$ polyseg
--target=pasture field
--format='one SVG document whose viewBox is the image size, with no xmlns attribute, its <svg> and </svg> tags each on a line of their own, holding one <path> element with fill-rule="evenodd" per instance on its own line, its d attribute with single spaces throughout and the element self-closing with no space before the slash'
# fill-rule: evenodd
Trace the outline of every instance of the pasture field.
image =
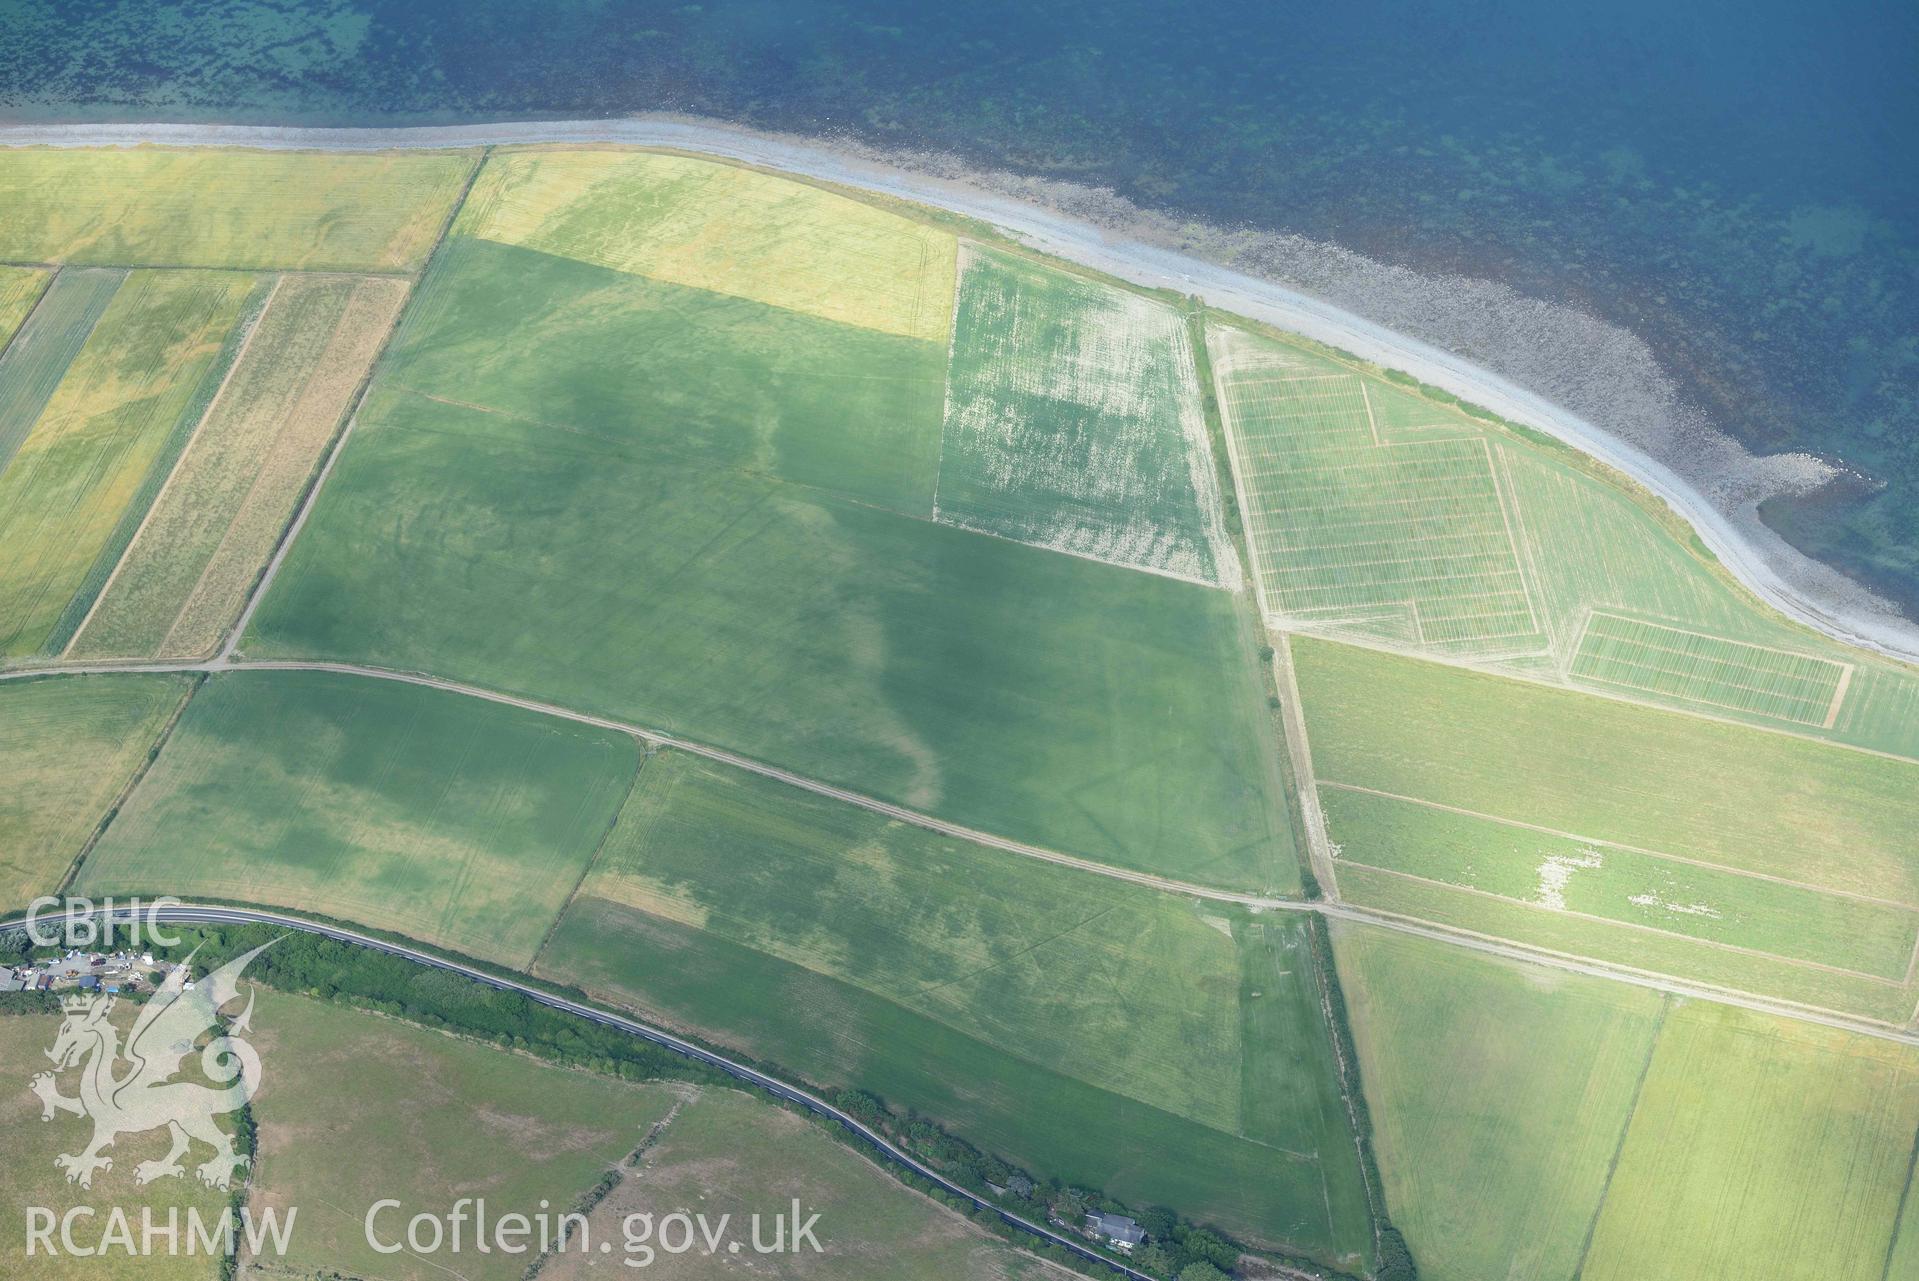
<svg viewBox="0 0 1919 1281">
<path fill-rule="evenodd" d="M 1019 1252 L 936 1203 L 908 1190 L 811 1123 L 735 1090 L 704 1088 L 674 1116 L 641 1160 L 590 1216 L 587 1240 L 615 1242 L 614 1259 L 578 1250 L 555 1256 L 539 1274 L 547 1281 L 600 1281 L 630 1273 L 621 1263 L 622 1224 L 628 1215 L 650 1213 L 657 1218 L 693 1206 L 714 1222 L 725 1214 L 750 1249 L 752 1215 L 760 1215 L 766 1241 L 773 1239 L 770 1217 L 798 1197 L 804 1214 L 820 1213 L 815 1230 L 822 1252 L 753 1256 L 752 1276 L 840 1281 L 1000 1281 L 1063 1275 L 1038 1260 Z M 737 1256 L 697 1249 L 682 1255 L 659 1254 L 643 1273 L 679 1281 L 738 1277 L 744 1271 Z"/>
<path fill-rule="evenodd" d="M 940 462 L 937 515 L 948 522 L 1036 545 L 1217 584 L 1236 578 L 1234 558 L 1221 524 L 1220 501 L 1186 317 L 1166 304 L 1004 253 L 964 246 Z"/>
<path fill-rule="evenodd" d="M 204 657 L 214 652 L 231 628 L 323 457 L 407 295 L 407 283 L 392 278 L 299 275 L 279 277 L 270 300 L 197 431 L 66 654 L 70 657 Z"/>
<path fill-rule="evenodd" d="M 1421 1276 L 1437 1281 L 1482 1281 L 1496 1277 L 1543 1281 L 1573 1281 L 1664 1014 L 1664 998 L 1651 991 L 1481 956 L 1453 946 L 1337 920 L 1330 925 L 1359 1053 L 1388 1208 L 1417 1258 Z M 1645 1277 L 1683 1274 L 1650 1270 Z"/>
<path fill-rule="evenodd" d="M 1305 637 L 1293 645 L 1317 772 L 1322 778 L 1680 858 L 1908 904 L 1919 904 L 1919 855 L 1909 836 L 1919 828 L 1919 764 L 1841 748 L 1794 736 L 1694 717 Z"/>
<path fill-rule="evenodd" d="M 43 269 L 26 267 L 0 267 L 0 349 L 4 348 L 38 301 L 48 284 L 51 273 Z"/>
<path fill-rule="evenodd" d="M 308 153 L 146 147 L 82 150 L 10 148 L 0 152 L 0 188 L 9 194 L 0 215 L 0 260 L 80 265 L 391 271 L 414 271 L 424 260 L 478 159 L 475 152 Z"/>
<path fill-rule="evenodd" d="M 0 354 L 0 473 L 4 470 L 34 426 L 99 319 L 126 278 L 127 272 L 111 269 L 61 271 L 57 274 L 34 310 Z"/>
<path fill-rule="evenodd" d="M 226 1194 L 203 1186 L 192 1174 L 138 1185 L 133 1174 L 138 1163 L 164 1157 L 170 1144 L 164 1129 L 121 1136 L 112 1147 L 113 1168 L 96 1174 L 91 1190 L 78 1188 L 55 1166 L 55 1155 L 81 1152 L 93 1131 L 92 1120 L 63 1113 L 43 1123 L 41 1100 L 25 1086 L 30 1079 L 50 1066 L 43 1053 L 53 1045 L 63 1017 L 59 1014 L 8 1014 L 0 1017 L 0 1076 L 10 1087 L 0 1091 L 0 1249 L 8 1281 L 218 1281 L 222 1259 L 200 1255 L 134 1257 L 119 1250 L 90 1257 L 40 1250 L 28 1257 L 26 1206 L 44 1207 L 61 1216 L 74 1207 L 95 1206 L 96 1217 L 77 1219 L 74 1234 L 82 1246 L 98 1241 L 111 1206 L 125 1211 L 138 1242 L 142 1208 L 150 1208 L 157 1223 L 164 1226 L 170 1211 L 178 1214 L 184 1243 L 187 1211 L 196 1210 L 205 1224 L 215 1224 L 227 1202 Z M 110 1017 L 123 1036 L 130 1030 L 136 1008 L 124 1005 Z M 60 1083 L 63 1094 L 75 1094 L 77 1074 L 69 1071 Z"/>
<path fill-rule="evenodd" d="M 328 657 L 442 674 L 724 745 L 815 777 L 993 832 L 1136 868 L 1233 887 L 1293 892 L 1299 884 L 1257 656 L 1227 593 L 999 540 L 900 514 L 929 499 L 938 428 L 939 356 L 932 346 L 489 242 L 456 238 L 435 265 L 383 363 L 353 436 L 242 644 L 249 657 Z M 818 372 L 857 359 L 871 377 L 843 383 Z M 760 366 L 778 377 L 743 377 L 741 356 L 764 343 Z M 867 465 L 841 480 L 831 460 L 866 453 Z M 923 428 L 895 409 L 926 406 Z M 895 444 L 867 451 L 869 434 Z"/>
<path fill-rule="evenodd" d="M 1102 1189 L 1134 1205 L 1168 1204 L 1250 1241 L 1354 1262 L 1372 1250 L 1364 1202 L 1331 1192 L 1328 1180 L 1348 1178 L 1333 1165 L 1214 1128 L 1037 1064 L 847 982 L 703 931 L 608 900 L 582 895 L 569 906 L 539 968 L 544 975 L 784 1068 L 828 1088 L 848 1085 L 871 1090 L 898 1108 L 912 1108 L 981 1147 L 1045 1177 Z"/>
<path fill-rule="evenodd" d="M 252 1210 L 299 1208 L 291 1247 L 284 1258 L 258 1261 L 260 1276 L 365 1276 L 390 1281 L 442 1281 L 449 1273 L 476 1281 L 520 1281 L 533 1256 L 475 1251 L 470 1221 L 462 1251 L 427 1257 L 377 1253 L 366 1243 L 365 1219 L 374 1202 L 388 1197 L 404 1203 L 375 1220 L 383 1241 L 403 1240 L 407 1220 L 419 1212 L 445 1218 L 459 1197 L 485 1198 L 489 1220 L 513 1212 L 534 1216 L 544 1200 L 555 1217 L 634 1151 L 683 1096 L 681 1086 L 633 1084 L 559 1066 L 337 1005 L 259 988 L 252 1039 L 265 1065 L 262 1087 L 252 1103 L 261 1146 L 251 1192 Z"/>
<path fill-rule="evenodd" d="M 956 240 L 951 233 L 802 181 L 690 156 L 611 150 L 540 150 L 495 152 L 481 172 L 456 228 L 465 235 L 521 246 L 687 287 L 733 295 L 827 320 L 944 346 L 948 338 L 954 291 Z"/>
<path fill-rule="evenodd" d="M 211 389 L 229 333 L 240 320 L 254 281 L 243 273 L 135 272 L 115 295 L 0 478 L 0 657 L 63 649 L 196 423 Z"/>
<path fill-rule="evenodd" d="M 1320 798 L 1342 866 L 1357 864 L 1461 887 L 1554 912 L 1569 912 L 1904 982 L 1919 934 L 1919 913 L 1907 907 L 1827 893 L 1443 809 L 1321 783 Z"/>
<path fill-rule="evenodd" d="M 1435 650 L 1530 653 L 1544 649 L 1545 639 L 1508 507 L 1486 439 L 1470 431 L 1390 440 L 1379 432 L 1364 379 L 1262 342 L 1238 330 L 1214 329 L 1215 369 L 1264 610 L 1277 619 L 1391 631 Z"/>
<path fill-rule="evenodd" d="M 1692 1281 L 1730 1281 L 1760 1272 L 1783 1281 L 1882 1281 L 1886 1269 L 1919 1121 L 1919 1054 L 1914 1048 L 1725 1006 L 1682 1002 L 1666 1020 L 1580 1274 L 1584 1281 L 1634 1281 L 1651 1276 L 1683 1276 Z"/>
<path fill-rule="evenodd" d="M 639 753 L 631 738 L 476 699 L 396 682 L 317 672 L 235 672 L 213 677 L 197 692 L 167 746 L 80 870 L 79 883 L 94 893 L 168 893 L 295 908 L 391 930 L 473 956 L 513 965 L 527 964 L 596 850 L 635 775 Z"/>
<path fill-rule="evenodd" d="M 94 829 L 140 765 L 192 685 L 190 676 L 132 674 L 91 677 L 53 677 L 0 683 L 0 837 L 0 912 L 25 906 L 36 896 L 54 891 Z"/>
</svg>

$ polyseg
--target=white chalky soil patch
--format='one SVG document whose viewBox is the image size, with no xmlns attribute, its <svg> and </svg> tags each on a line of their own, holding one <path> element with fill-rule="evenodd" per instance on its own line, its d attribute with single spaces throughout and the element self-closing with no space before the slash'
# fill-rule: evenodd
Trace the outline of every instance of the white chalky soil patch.
<svg viewBox="0 0 1919 1281">
<path fill-rule="evenodd" d="M 1603 866 L 1603 856 L 1598 850 L 1588 847 L 1578 855 L 1553 855 L 1544 860 L 1537 869 L 1538 885 L 1534 901 L 1538 904 L 1553 910 L 1562 911 L 1567 909 L 1565 892 L 1577 870 L 1595 870 Z"/>
</svg>

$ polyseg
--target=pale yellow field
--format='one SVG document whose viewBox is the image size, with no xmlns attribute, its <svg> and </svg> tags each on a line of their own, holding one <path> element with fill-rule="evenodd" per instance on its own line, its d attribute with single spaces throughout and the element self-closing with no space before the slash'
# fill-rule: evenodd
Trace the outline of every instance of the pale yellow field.
<svg viewBox="0 0 1919 1281">
<path fill-rule="evenodd" d="M 280 279 L 242 354 L 151 512 L 67 653 L 72 657 L 200 657 L 216 651 L 284 529 L 408 293 L 406 281 L 382 277 L 287 276 Z"/>
<path fill-rule="evenodd" d="M 136 271 L 117 294 L 7 469 L 0 476 L 0 654 L 31 654 L 47 644 L 69 603 L 81 589 L 198 389 L 199 381 L 238 319 L 254 278 L 243 273 Z"/>
<path fill-rule="evenodd" d="M 0 683 L 0 913 L 26 906 L 34 896 L 53 891 L 101 818 L 145 758 L 156 737 L 185 696 L 191 680 L 185 676 L 130 674 L 98 677 L 63 677 Z"/>
<path fill-rule="evenodd" d="M 42 292 L 51 273 L 40 269 L 17 267 L 0 267 L 0 348 L 5 345 L 29 313 Z"/>
<path fill-rule="evenodd" d="M 1649 1277 L 1683 1277 L 1691 1281 L 1741 1281 L 1760 1275 L 1771 1281 L 1881 1281 L 1904 1190 L 1919 1117 L 1919 1051 L 1902 1045 L 1719 1005 L 1691 1003 L 1676 1006 L 1666 1021 L 1581 1272 L 1584 1281 L 1641 1281 Z"/>
<path fill-rule="evenodd" d="M 50 263 L 394 271 L 414 270 L 425 259 L 476 160 L 474 152 L 309 153 L 140 147 L 136 149 L 66 150 L 16 149 L 0 152 L 0 190 L 7 194 L 0 216 L 0 260 Z"/>
<path fill-rule="evenodd" d="M 461 233 L 565 256 L 664 281 L 738 296 L 848 324 L 944 344 L 948 337 L 955 283 L 957 242 L 951 234 L 810 185 L 734 166 L 669 155 L 598 150 L 514 152 L 490 159 L 456 225 Z"/>
</svg>

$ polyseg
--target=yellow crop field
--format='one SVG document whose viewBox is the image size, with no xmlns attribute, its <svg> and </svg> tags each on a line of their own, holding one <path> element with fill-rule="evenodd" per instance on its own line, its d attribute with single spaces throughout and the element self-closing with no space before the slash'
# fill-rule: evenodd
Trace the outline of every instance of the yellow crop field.
<svg viewBox="0 0 1919 1281">
<path fill-rule="evenodd" d="M 473 152 L 312 153 L 142 147 L 92 150 L 14 149 L 0 151 L 0 190 L 7 194 L 0 216 L 0 260 L 50 263 L 390 271 L 414 270 L 425 259 L 477 160 Z"/>
<path fill-rule="evenodd" d="M 73 657 L 199 657 L 217 650 L 296 508 L 408 293 L 406 281 L 383 277 L 283 276 L 204 420 L 67 653 Z"/>
<path fill-rule="evenodd" d="M 44 289 L 51 273 L 40 269 L 17 267 L 0 267 L 0 346 L 4 346 L 27 316 Z"/>
<path fill-rule="evenodd" d="M 950 233 L 804 183 L 726 164 L 671 155 L 597 150 L 516 152 L 489 159 L 456 226 L 464 234 L 540 250 L 682 285 L 734 295 L 844 323 L 943 344 L 948 340 L 955 285 L 957 241 Z"/>
<path fill-rule="evenodd" d="M 238 318 L 254 280 L 243 273 L 135 272 L 118 292 L 0 479 L 0 654 L 17 655 L 64 647 L 56 638 L 71 602 L 89 587 L 96 563 L 112 547 L 127 515 L 148 492 L 149 475 L 183 427 L 201 382 Z"/>
<path fill-rule="evenodd" d="M 0 688 L 0 912 L 25 906 L 34 896 L 52 891 L 186 694 L 191 678 L 173 675 L 129 674 L 106 677 L 64 677 L 5 682 Z"/>
</svg>

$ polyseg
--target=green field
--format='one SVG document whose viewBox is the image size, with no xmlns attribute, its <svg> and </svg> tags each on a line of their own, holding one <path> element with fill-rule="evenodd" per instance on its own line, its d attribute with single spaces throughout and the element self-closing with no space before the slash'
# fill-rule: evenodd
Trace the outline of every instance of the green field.
<svg viewBox="0 0 1919 1281">
<path fill-rule="evenodd" d="M 1007 254 L 968 247 L 963 252 L 939 474 L 938 515 L 951 523 L 1045 547 L 1213 583 L 1238 578 L 1220 521 L 1220 502 L 1186 318 L 1163 303 Z"/>
<path fill-rule="evenodd" d="M 1786 620 L 1737 584 L 1671 510 L 1619 473 L 1536 433 L 1510 429 L 1322 348 L 1253 331 L 1221 315 L 1207 333 L 1263 608 L 1292 629 L 1375 639 L 1494 664 L 1531 679 L 1592 687 L 1664 706 L 1762 725 L 1797 727 L 1810 734 L 1919 759 L 1919 670 L 1851 648 Z"/>
<path fill-rule="evenodd" d="M 25 906 L 35 897 L 55 890 L 87 840 L 148 753 L 190 686 L 190 676 L 127 675 L 103 677 L 17 680 L 0 683 L 0 833 L 0 912 Z"/>
<path fill-rule="evenodd" d="M 83 1248 L 99 1243 L 115 1206 L 126 1213 L 138 1243 L 142 1209 L 149 1208 L 162 1227 L 171 1211 L 178 1215 L 184 1243 L 189 1209 L 207 1225 L 217 1224 L 228 1197 L 203 1185 L 191 1175 L 138 1184 L 134 1171 L 141 1162 L 163 1158 L 169 1146 L 165 1130 L 123 1135 L 112 1147 L 113 1168 L 97 1173 L 89 1190 L 70 1184 L 55 1163 L 55 1155 L 79 1153 L 95 1129 L 90 1119 L 63 1113 L 43 1123 L 41 1101 L 25 1086 L 33 1076 L 50 1068 L 45 1053 L 53 1045 L 62 1021 L 59 1014 L 19 1014 L 12 1011 L 0 1015 L 0 1076 L 10 1087 L 0 1091 L 0 1256 L 7 1281 L 215 1281 L 221 1274 L 221 1258 L 187 1254 L 132 1257 L 118 1249 L 91 1258 L 39 1250 L 27 1256 L 27 1207 L 43 1207 L 61 1216 L 79 1207 L 93 1207 L 94 1216 L 75 1219 L 74 1237 Z M 112 1016 L 123 1037 L 130 1030 L 134 1009 L 126 1005 Z M 58 1082 L 62 1095 L 76 1095 L 79 1072 L 69 1071 Z"/>
<path fill-rule="evenodd" d="M 1116 1176 L 1145 1200 L 1169 1198 L 1168 1174 L 1132 1166 L 1142 1156 L 1103 1117 L 1154 1118 L 1147 1130 L 1230 1154 L 1234 1172 L 1266 1167 L 1256 1199 L 1220 1188 L 1213 1168 L 1192 1172 L 1188 1213 L 1231 1220 L 1237 1230 L 1333 1254 L 1365 1248 L 1365 1203 L 1299 920 L 1234 920 L 1167 896 L 963 843 L 681 753 L 666 753 L 650 762 L 607 845 L 543 956 L 539 970 L 787 1065 L 824 1084 L 853 1083 L 937 1115 L 983 1146 L 1104 1187 Z M 1063 1153 L 1034 1142 L 1034 1130 L 1072 1138 Z M 925 1065 L 902 1079 L 895 1065 L 919 1056 Z M 953 1070 L 944 1090 L 932 1086 L 942 1063 Z"/>
<path fill-rule="evenodd" d="M 37 307 L 0 356 L 0 473 L 4 470 L 24 442 L 103 313 L 128 275 L 123 270 L 67 270 L 57 274 Z"/>
<path fill-rule="evenodd" d="M 682 1096 L 680 1085 L 637 1085 L 551 1065 L 507 1051 L 323 1002 L 261 989 L 251 1036 L 264 1064 L 263 1085 L 252 1104 L 261 1144 L 250 1200 L 253 1212 L 298 1210 L 291 1247 L 283 1260 L 271 1260 L 267 1275 L 379 1277 L 384 1281 L 440 1281 L 452 1274 L 474 1281 L 520 1281 L 533 1255 L 479 1254 L 469 1221 L 463 1250 L 426 1256 L 376 1253 L 366 1242 L 365 1219 L 374 1202 L 390 1198 L 404 1203 L 374 1221 L 383 1241 L 404 1240 L 406 1221 L 419 1212 L 445 1217 L 460 1197 L 485 1198 L 490 1221 L 509 1213 L 536 1215 L 543 1200 L 556 1217 L 636 1148 Z"/>
<path fill-rule="evenodd" d="M 1319 777 L 1639 849 L 1909 904 L 1919 904 L 1919 855 L 1908 837 L 1919 828 L 1919 764 L 1829 746 L 1815 741 L 1681 715 L 1319 640 L 1301 639 L 1293 647 Z"/>
<path fill-rule="evenodd" d="M 1647 990 L 1481 957 L 1446 944 L 1341 922 L 1332 925 L 1337 957 L 1359 1050 L 1388 1207 L 1429 1281 L 1573 1281 L 1663 1016 L 1664 998 Z M 1641 1278 L 1687 1275 L 1654 1269 Z"/>
<path fill-rule="evenodd" d="M 938 430 L 938 353 L 929 345 L 522 249 L 461 239 L 436 264 L 401 329 L 350 441 L 242 647 L 249 656 L 322 656 L 434 672 L 702 739 L 976 827 L 1130 866 L 1211 883 L 1288 892 L 1298 885 L 1255 651 L 1229 595 L 899 515 L 929 501 Z"/>
<path fill-rule="evenodd" d="M 1692 864 L 1322 783 L 1320 793 L 1331 839 L 1340 847 L 1342 864 L 1353 863 L 1461 887 L 1554 911 L 1574 913 L 1904 982 L 1919 933 L 1919 911 L 1891 904 L 1837 895 Z"/>
<path fill-rule="evenodd" d="M 645 1153 L 641 1162 L 600 1205 L 589 1220 L 588 1241 L 615 1241 L 615 1261 L 579 1250 L 555 1257 L 540 1274 L 549 1281 L 584 1281 L 621 1274 L 622 1224 L 629 1215 L 651 1213 L 656 1219 L 691 1206 L 714 1222 L 727 1215 L 750 1249 L 752 1215 L 760 1215 L 766 1242 L 773 1239 L 772 1217 L 798 1197 L 805 1215 L 817 1212 L 819 1251 L 753 1257 L 751 1276 L 840 1281 L 994 1281 L 1061 1274 L 969 1224 L 963 1218 L 907 1190 L 815 1125 L 737 1091 L 707 1088 L 681 1109 Z M 689 1281 L 738 1277 L 744 1270 L 735 1254 L 696 1247 L 686 1254 L 657 1253 L 641 1275 Z"/>
<path fill-rule="evenodd" d="M 629 737 L 471 698 L 398 683 L 323 672 L 237 672 L 213 677 L 194 697 L 171 740 L 80 872 L 83 893 L 170 893 L 296 908 L 391 930 L 485 959 L 524 966 L 587 866 L 634 777 L 639 749 Z"/>
<path fill-rule="evenodd" d="M 405 282 L 381 277 L 284 276 L 277 279 L 270 298 L 201 424 L 69 648 L 71 657 L 204 656 L 213 652 L 231 628 L 306 489 L 408 293 Z"/>
<path fill-rule="evenodd" d="M 218 360 L 254 283 L 244 273 L 136 272 L 117 291 L 0 478 L 0 655 L 26 655 L 64 648 L 196 424 L 218 374 Z"/>
<path fill-rule="evenodd" d="M 0 350 L 4 348 L 13 338 L 17 329 L 31 312 L 48 286 L 51 273 L 42 268 L 0 267 Z"/>
<path fill-rule="evenodd" d="M 0 188 L 9 194 L 0 218 L 0 260 L 84 265 L 163 266 L 407 271 L 417 268 L 432 246 L 477 159 L 472 152 L 312 153 L 144 147 L 77 151 L 21 148 L 0 149 Z"/>
<path fill-rule="evenodd" d="M 1782 1281 L 1883 1281 L 1887 1267 L 1896 1217 L 1908 1183 L 1919 1112 L 1919 1050 L 1719 1005 L 1686 1003 L 1673 1008 L 1661 1035 L 1580 1276 L 1583 1281 L 1640 1281 L 1653 1275 L 1715 1281 L 1762 1275 Z"/>
</svg>

